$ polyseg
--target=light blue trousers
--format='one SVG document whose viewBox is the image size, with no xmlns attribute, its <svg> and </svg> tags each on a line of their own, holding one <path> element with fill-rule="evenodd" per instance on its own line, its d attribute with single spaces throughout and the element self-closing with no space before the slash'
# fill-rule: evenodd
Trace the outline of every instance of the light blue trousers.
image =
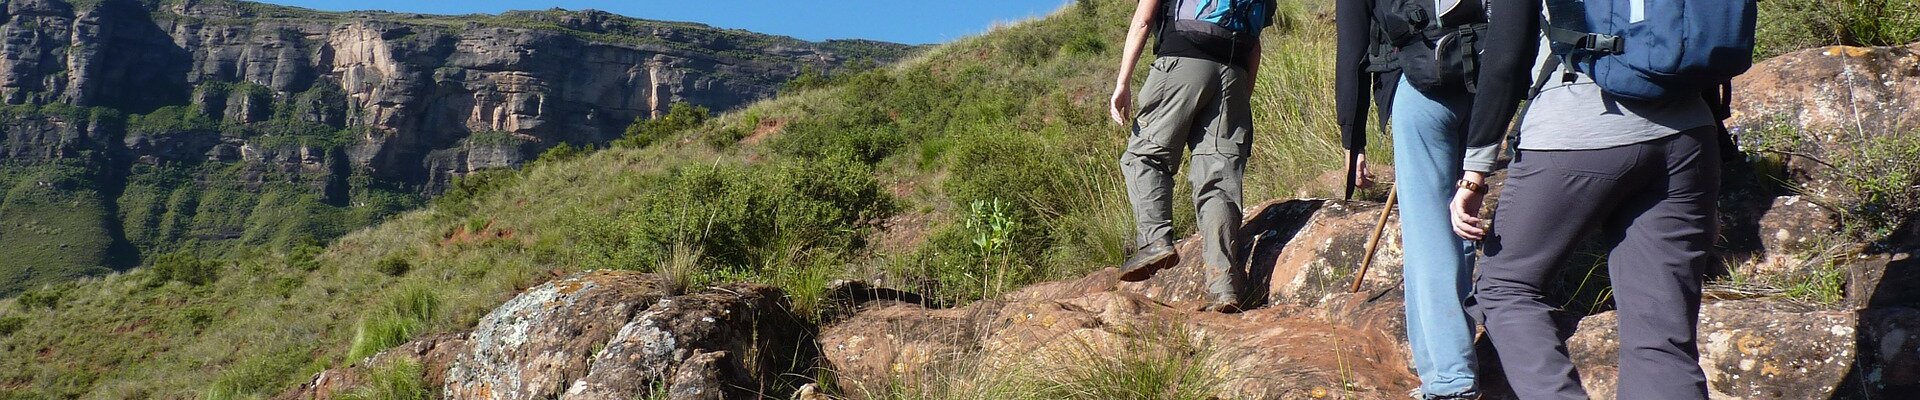
<svg viewBox="0 0 1920 400">
<path fill-rule="evenodd" d="M 1472 323 L 1463 308 L 1463 302 L 1470 294 L 1473 263 L 1472 243 L 1457 236 L 1451 229 L 1449 204 L 1456 189 L 1455 182 L 1461 178 L 1465 126 L 1473 98 L 1465 92 L 1431 96 L 1414 89 L 1403 78 L 1395 92 L 1391 116 L 1391 127 L 1405 263 L 1403 273 L 1408 335 L 1415 368 L 1421 380 L 1421 392 L 1428 398 L 1477 394 Z"/>
</svg>

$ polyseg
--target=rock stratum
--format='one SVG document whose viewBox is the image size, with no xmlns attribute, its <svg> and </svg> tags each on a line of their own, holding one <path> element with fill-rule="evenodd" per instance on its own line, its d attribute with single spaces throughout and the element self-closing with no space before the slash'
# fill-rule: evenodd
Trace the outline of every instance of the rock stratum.
<svg viewBox="0 0 1920 400">
<path fill-rule="evenodd" d="M 808 72 L 829 73 L 854 62 L 884 64 L 907 54 L 911 46 L 858 40 L 812 42 L 695 24 L 641 20 L 598 11 L 532 11 L 490 15 L 446 16 L 376 12 L 333 13 L 229 0 L 8 0 L 0 6 L 0 160 L 0 239 L 11 248 L 0 263 L 0 296 L 52 279 L 137 264 L 141 255 L 233 241 L 255 244 L 328 239 L 447 190 L 453 179 L 482 169 L 518 167 L 554 145 L 605 145 L 636 120 L 658 117 L 678 102 L 723 112 L 773 95 L 789 80 Z"/>
</svg>

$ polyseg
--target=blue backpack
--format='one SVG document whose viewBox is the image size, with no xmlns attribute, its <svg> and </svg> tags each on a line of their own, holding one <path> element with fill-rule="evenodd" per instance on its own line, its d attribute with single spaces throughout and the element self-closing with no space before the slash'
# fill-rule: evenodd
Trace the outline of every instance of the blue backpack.
<svg viewBox="0 0 1920 400">
<path fill-rule="evenodd" d="M 1755 42 L 1756 0 L 1548 0 L 1548 9 L 1553 20 L 1544 28 L 1556 51 L 1573 68 L 1590 76 L 1603 91 L 1622 97 L 1643 100 L 1661 99 L 1682 95 L 1692 96 L 1726 83 L 1751 67 Z"/>
</svg>

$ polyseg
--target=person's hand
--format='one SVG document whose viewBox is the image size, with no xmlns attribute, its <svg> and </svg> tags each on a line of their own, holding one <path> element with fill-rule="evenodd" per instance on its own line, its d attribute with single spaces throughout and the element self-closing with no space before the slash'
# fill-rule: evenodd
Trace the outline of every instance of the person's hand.
<svg viewBox="0 0 1920 400">
<path fill-rule="evenodd" d="M 1355 188 L 1369 188 L 1373 186 L 1374 182 L 1374 175 L 1369 171 L 1366 160 L 1366 155 L 1363 153 L 1358 155 L 1357 160 L 1350 158 L 1347 165 L 1348 169 L 1356 174 L 1354 178 Z"/>
<path fill-rule="evenodd" d="M 1131 88 L 1126 84 L 1116 85 L 1110 101 L 1110 118 L 1117 124 L 1121 126 L 1125 126 L 1129 124 L 1129 116 L 1131 113 L 1131 107 L 1132 97 Z"/>
<path fill-rule="evenodd" d="M 1481 225 L 1483 221 L 1480 217 L 1480 212 L 1483 205 L 1487 188 L 1482 186 L 1480 191 L 1471 190 L 1464 188 L 1457 188 L 1454 198 L 1449 207 L 1454 231 L 1460 237 L 1470 240 L 1480 240 L 1484 238 L 1485 230 Z M 1484 178 L 1480 173 L 1469 171 L 1465 180 L 1476 183 L 1484 184 Z"/>
</svg>

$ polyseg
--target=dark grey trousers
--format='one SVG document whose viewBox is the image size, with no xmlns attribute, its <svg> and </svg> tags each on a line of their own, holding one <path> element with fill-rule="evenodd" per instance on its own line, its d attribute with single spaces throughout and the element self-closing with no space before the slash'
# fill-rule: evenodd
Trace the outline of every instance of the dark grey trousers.
<svg viewBox="0 0 1920 400">
<path fill-rule="evenodd" d="M 1714 129 L 1706 127 L 1639 144 L 1596 150 L 1552 151 L 1520 151 L 1512 165 L 1498 206 L 1492 234 L 1483 242 L 1484 255 L 1474 289 L 1478 310 L 1513 389 L 1523 399 L 1587 399 L 1567 351 L 1565 339 L 1569 334 L 1549 316 L 1557 307 L 1544 303 L 1543 291 L 1587 226 L 1598 223 L 1611 250 L 1608 263 L 1619 319 L 1619 399 L 1706 399 L 1706 380 L 1697 363 L 1696 332 L 1702 273 L 1717 261 L 1709 252 L 1716 229 L 1719 159 Z"/>
</svg>

